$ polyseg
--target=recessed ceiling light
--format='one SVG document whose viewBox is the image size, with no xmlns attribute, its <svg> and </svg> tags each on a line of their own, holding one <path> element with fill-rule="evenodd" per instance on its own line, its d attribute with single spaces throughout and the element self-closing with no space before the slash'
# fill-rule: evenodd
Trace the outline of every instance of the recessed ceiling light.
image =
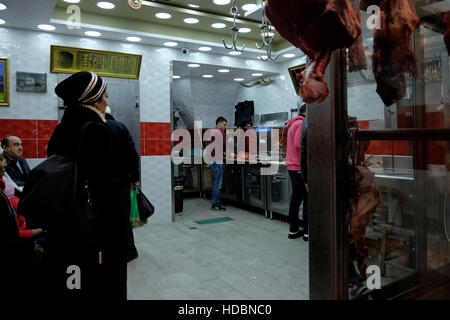
<svg viewBox="0 0 450 320">
<path fill-rule="evenodd" d="M 241 55 L 241 52 L 237 51 L 232 51 L 228 53 L 231 55 L 237 55 L 235 56 L 240 55 Z"/>
<path fill-rule="evenodd" d="M 265 33 L 263 32 L 262 31 L 261 36 L 273 37 L 274 35 L 274 33 L 273 32 L 269 32 Z"/>
<path fill-rule="evenodd" d="M 79 3 L 81 1 L 79 0 L 62 0 L 65 2 L 75 4 L 75 3 Z"/>
<path fill-rule="evenodd" d="M 140 37 L 130 36 L 132 37 L 127 37 L 126 39 L 131 42 L 138 42 L 142 40 Z"/>
<path fill-rule="evenodd" d="M 242 9 L 245 11 L 247 11 L 255 9 L 258 6 L 255 4 L 246 4 L 242 6 Z"/>
<path fill-rule="evenodd" d="M 266 55 L 261 55 L 263 56 L 258 56 L 258 59 L 265 60 L 269 59 L 268 58 L 268 56 Z"/>
<path fill-rule="evenodd" d="M 186 23 L 191 24 L 195 24 L 199 22 L 199 20 L 195 18 L 185 18 L 183 21 Z"/>
<path fill-rule="evenodd" d="M 175 42 L 166 42 L 165 41 L 164 46 L 173 47 L 177 46 L 179 44 Z"/>
<path fill-rule="evenodd" d="M 0 4 L 0 12 L 2 10 L 6 10 L 7 8 L 7 6 L 5 4 L 1 3 Z"/>
<path fill-rule="evenodd" d="M 211 26 L 214 28 L 218 29 L 225 28 L 226 26 L 226 24 L 222 23 L 213 23 Z"/>
<path fill-rule="evenodd" d="M 289 53 L 288 54 L 284 54 L 283 57 L 288 58 L 296 57 L 295 56 L 295 54 Z"/>
<path fill-rule="evenodd" d="M 203 78 L 213 78 L 213 75 L 202 75 Z"/>
<path fill-rule="evenodd" d="M 188 67 L 192 68 L 196 68 L 201 66 L 198 64 L 188 64 Z"/>
<path fill-rule="evenodd" d="M 206 52 L 209 51 L 213 50 L 212 49 L 211 47 L 200 47 L 198 50 Z"/>
<path fill-rule="evenodd" d="M 48 31 L 52 31 L 56 29 L 57 28 L 52 25 L 45 24 L 41 24 L 37 26 L 39 27 L 38 28 L 42 30 Z"/>
<path fill-rule="evenodd" d="M 164 13 L 160 12 L 161 13 L 156 13 L 155 16 L 160 19 L 169 19 L 173 16 L 172 15 L 168 13 Z"/>
<path fill-rule="evenodd" d="M 261 76 L 264 74 L 260 73 L 253 73 L 252 76 L 259 77 L 257 76 Z"/>
<path fill-rule="evenodd" d="M 4 24 L 7 22 L 3 19 L 0 19 L 0 25 Z"/>
<path fill-rule="evenodd" d="M 180 79 L 181 77 L 182 76 L 174 75 L 171 77 L 174 79 Z"/>
<path fill-rule="evenodd" d="M 252 31 L 250 28 L 239 28 L 239 32 L 242 33 L 248 33 Z"/>
<path fill-rule="evenodd" d="M 230 3 L 230 0 L 214 0 L 213 2 L 218 5 L 226 5 Z"/>
<path fill-rule="evenodd" d="M 101 35 L 101 33 L 96 31 L 86 31 L 85 34 L 89 36 L 96 37 L 102 36 Z"/>
<path fill-rule="evenodd" d="M 228 69 L 219 69 L 218 72 L 222 73 L 226 73 L 231 71 Z"/>
<path fill-rule="evenodd" d="M 188 4 L 189 7 L 195 8 L 199 8 L 201 6 L 193 4 Z"/>
<path fill-rule="evenodd" d="M 234 81 L 244 81 L 244 79 L 242 78 L 235 78 Z"/>
<path fill-rule="evenodd" d="M 114 4 L 110 2 L 106 2 L 102 1 L 103 2 L 99 2 L 98 1 L 97 6 L 103 9 L 111 9 L 115 8 L 115 5 Z"/>
</svg>

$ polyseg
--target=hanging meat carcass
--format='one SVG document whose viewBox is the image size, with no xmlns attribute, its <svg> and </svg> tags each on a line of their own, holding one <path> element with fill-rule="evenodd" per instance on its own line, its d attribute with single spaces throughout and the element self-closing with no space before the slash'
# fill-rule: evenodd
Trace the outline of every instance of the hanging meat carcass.
<svg viewBox="0 0 450 320">
<path fill-rule="evenodd" d="M 448 12 L 444 14 L 443 18 L 443 22 L 447 27 L 447 28 L 444 33 L 444 40 L 447 50 L 447 51 L 450 56 L 450 12 Z"/>
<path fill-rule="evenodd" d="M 406 92 L 406 72 L 408 72 L 414 77 L 416 77 L 417 69 L 415 56 L 412 50 L 412 33 L 419 21 L 414 5 L 408 0 L 380 0 L 380 29 L 375 29 L 374 36 L 373 70 L 377 84 L 377 92 L 386 106 L 390 106 L 403 98 Z"/>
<path fill-rule="evenodd" d="M 311 62 L 305 70 L 299 75 L 300 85 L 299 93 L 305 103 L 321 103 L 329 94 L 327 85 L 324 79 L 324 74 L 332 52 L 337 49 L 350 47 L 361 32 L 360 24 L 355 16 L 348 0 L 267 0 L 265 10 L 266 16 L 279 33 L 283 37 L 300 49 L 310 58 Z"/>
<path fill-rule="evenodd" d="M 349 72 L 354 72 L 367 69 L 367 62 L 366 57 L 364 52 L 362 32 L 357 38 L 353 44 L 348 51 L 348 68 Z M 352 0 L 351 3 L 357 20 L 361 22 L 360 0 Z"/>
</svg>

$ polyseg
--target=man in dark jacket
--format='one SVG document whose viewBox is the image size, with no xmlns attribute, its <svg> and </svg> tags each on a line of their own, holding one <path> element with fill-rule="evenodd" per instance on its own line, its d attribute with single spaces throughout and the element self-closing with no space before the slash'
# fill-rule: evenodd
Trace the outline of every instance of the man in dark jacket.
<svg viewBox="0 0 450 320">
<path fill-rule="evenodd" d="M 20 138 L 15 136 L 8 136 L 3 138 L 1 144 L 5 154 L 5 158 L 7 162 L 7 166 L 6 171 L 12 180 L 20 187 L 24 186 L 27 177 L 28 177 L 30 170 L 26 160 L 22 157 L 23 149 L 22 142 Z"/>
<path fill-rule="evenodd" d="M 135 148 L 135 144 L 127 128 L 123 123 L 116 121 L 112 115 L 106 111 L 105 116 L 108 125 L 112 132 L 115 146 L 115 161 L 116 177 L 118 178 L 120 185 L 119 189 L 120 195 L 121 208 L 127 218 L 129 218 L 131 205 L 130 198 L 130 188 L 139 186 L 139 155 Z M 133 232 L 130 222 L 127 225 L 127 262 L 128 262 L 138 257 L 138 252 L 135 246 Z"/>
</svg>

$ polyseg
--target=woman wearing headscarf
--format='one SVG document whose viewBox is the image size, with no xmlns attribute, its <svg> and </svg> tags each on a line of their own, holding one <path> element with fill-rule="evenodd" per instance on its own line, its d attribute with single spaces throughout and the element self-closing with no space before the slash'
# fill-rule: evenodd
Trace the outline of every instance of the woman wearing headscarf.
<svg viewBox="0 0 450 320">
<path fill-rule="evenodd" d="M 88 196 L 95 208 L 95 244 L 87 241 L 88 235 L 81 229 L 77 229 L 70 225 L 63 225 L 48 231 L 48 242 L 44 262 L 48 267 L 51 295 L 57 297 L 76 297 L 114 300 L 126 298 L 126 228 L 128 220 L 118 209 L 117 179 L 115 179 L 112 135 L 106 123 L 104 114 L 108 103 L 107 98 L 106 84 L 100 76 L 90 72 L 78 72 L 58 84 L 54 92 L 63 99 L 66 109 L 60 124 L 56 128 L 48 144 L 48 156 L 56 154 L 71 157 L 78 160 L 78 180 L 86 184 Z M 81 287 L 78 282 L 77 276 L 81 277 Z M 58 226 L 57 220 L 54 225 Z"/>
</svg>

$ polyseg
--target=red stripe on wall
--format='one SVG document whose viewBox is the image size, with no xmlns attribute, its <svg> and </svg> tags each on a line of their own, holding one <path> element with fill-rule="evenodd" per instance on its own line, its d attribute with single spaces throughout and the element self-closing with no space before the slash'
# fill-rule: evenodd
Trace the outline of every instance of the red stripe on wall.
<svg viewBox="0 0 450 320">
<path fill-rule="evenodd" d="M 141 122 L 141 156 L 152 156 L 171 155 L 171 127 L 170 123 L 152 122 Z"/>
<path fill-rule="evenodd" d="M 46 158 L 47 149 L 47 145 L 50 137 L 58 123 L 58 120 L 41 120 L 19 119 L 0 119 L 0 137 L 2 138 L 6 136 L 17 136 L 22 140 L 23 146 L 23 158 Z"/>
</svg>

